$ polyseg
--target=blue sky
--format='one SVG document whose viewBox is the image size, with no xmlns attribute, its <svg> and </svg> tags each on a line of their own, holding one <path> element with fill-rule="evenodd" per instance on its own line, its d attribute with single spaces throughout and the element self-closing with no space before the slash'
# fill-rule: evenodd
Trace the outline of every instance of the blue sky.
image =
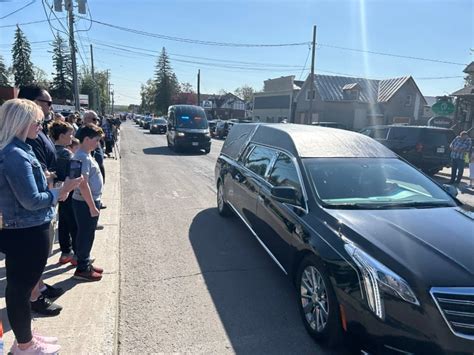
<svg viewBox="0 0 474 355">
<path fill-rule="evenodd" d="M 311 42 L 313 24 L 317 24 L 316 74 L 340 73 L 371 78 L 384 78 L 413 75 L 424 95 L 431 96 L 450 93 L 463 86 L 463 64 L 474 61 L 474 13 L 474 2 L 470 0 L 324 0 L 138 0 L 134 1 L 116 0 L 87 0 L 93 20 L 151 33 L 205 41 L 262 44 Z M 306 78 L 310 65 L 308 45 L 272 48 L 208 46 L 160 39 L 114 29 L 83 19 L 79 19 L 76 28 L 81 55 L 78 59 L 78 64 L 90 63 L 89 44 L 93 44 L 96 69 L 110 69 L 117 104 L 139 103 L 140 84 L 152 77 L 156 58 L 153 51 L 159 52 L 164 46 L 171 55 L 171 64 L 180 82 L 190 82 L 196 88 L 197 69 L 201 68 L 201 93 L 213 93 L 221 90 L 232 91 L 245 83 L 261 91 L 265 79 L 289 75 Z M 37 1 L 30 6 L 0 21 L 0 26 L 4 26 L 46 19 L 41 0 Z M 49 43 L 32 43 L 32 62 L 49 74 L 53 72 Z M 21 26 L 30 42 L 46 41 L 54 38 L 46 22 Z M 0 27 L 0 52 L 8 66 L 11 62 L 11 47 L 15 27 Z M 336 46 L 458 63 L 448 64 L 363 53 L 329 47 Z M 0 1 L 0 18 L 27 4 L 32 0 Z M 112 45 L 124 49 L 126 45 L 146 50 L 129 49 L 132 53 L 108 47 Z M 189 57 L 203 57 L 219 60 L 217 62 Z M 62 30 L 57 20 L 51 23 Z M 65 12 L 56 14 L 61 18 L 65 16 Z M 54 0 L 42 0 L 51 4 Z M 215 67 L 212 63 L 219 63 L 220 67 Z M 306 62 L 307 69 L 301 69 Z M 249 62 L 258 64 L 234 63 Z"/>
</svg>

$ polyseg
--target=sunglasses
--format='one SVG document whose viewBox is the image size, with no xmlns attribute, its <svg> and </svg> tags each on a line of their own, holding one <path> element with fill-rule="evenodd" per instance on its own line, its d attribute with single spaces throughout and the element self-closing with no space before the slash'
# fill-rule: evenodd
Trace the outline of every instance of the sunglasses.
<svg viewBox="0 0 474 355">
<path fill-rule="evenodd" d="M 37 126 L 39 126 L 43 125 L 44 121 L 45 120 L 36 120 L 32 123 L 35 124 Z"/>
<path fill-rule="evenodd" d="M 52 101 L 39 99 L 36 99 L 36 101 L 47 103 L 48 107 L 51 107 L 52 105 Z"/>
</svg>

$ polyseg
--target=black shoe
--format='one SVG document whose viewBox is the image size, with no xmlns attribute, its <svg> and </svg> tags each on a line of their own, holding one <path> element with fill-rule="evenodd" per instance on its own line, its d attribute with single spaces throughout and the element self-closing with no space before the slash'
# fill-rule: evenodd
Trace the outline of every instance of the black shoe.
<svg viewBox="0 0 474 355">
<path fill-rule="evenodd" d="M 100 224 L 99 223 L 96 227 L 96 230 L 103 230 L 104 228 L 104 226 Z"/>
<path fill-rule="evenodd" d="M 64 295 L 64 291 L 62 288 L 58 287 L 56 287 L 56 288 L 45 283 L 46 289 L 40 293 L 47 298 L 52 299 L 60 297 L 63 293 Z"/>
<path fill-rule="evenodd" d="M 36 313 L 48 316 L 54 316 L 58 315 L 61 311 L 62 307 L 54 303 L 50 300 L 44 296 L 40 296 L 36 301 L 32 302 L 30 302 L 32 311 L 36 312 Z"/>
<path fill-rule="evenodd" d="M 101 204 L 100 209 L 105 209 L 108 207 L 105 205 Z"/>
</svg>

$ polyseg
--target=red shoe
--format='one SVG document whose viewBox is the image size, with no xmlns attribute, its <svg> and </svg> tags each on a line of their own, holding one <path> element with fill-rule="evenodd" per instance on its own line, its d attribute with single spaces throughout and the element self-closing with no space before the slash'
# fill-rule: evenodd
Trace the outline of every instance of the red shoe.
<svg viewBox="0 0 474 355">
<path fill-rule="evenodd" d="M 100 274 L 102 274 L 104 272 L 103 268 L 93 265 L 91 265 L 92 270 Z"/>
<path fill-rule="evenodd" d="M 72 263 L 74 259 L 74 254 L 72 253 L 67 254 L 63 253 L 62 253 L 58 261 L 59 264 L 66 264 L 70 262 Z"/>
<path fill-rule="evenodd" d="M 102 275 L 91 268 L 87 271 L 80 271 L 76 270 L 73 277 L 76 279 L 84 281 L 100 281 L 102 277 Z"/>
</svg>

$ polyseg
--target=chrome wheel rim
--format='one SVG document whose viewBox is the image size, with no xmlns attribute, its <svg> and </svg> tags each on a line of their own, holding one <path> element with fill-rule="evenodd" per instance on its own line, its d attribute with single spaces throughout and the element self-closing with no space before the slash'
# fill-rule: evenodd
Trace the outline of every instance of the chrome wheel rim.
<svg viewBox="0 0 474 355">
<path fill-rule="evenodd" d="M 323 332 L 327 325 L 329 316 L 329 306 L 327 289 L 324 281 L 320 273 L 315 267 L 310 265 L 305 268 L 302 274 L 300 287 L 301 297 L 301 301 L 305 317 L 308 324 L 312 329 L 318 332 Z"/>
<path fill-rule="evenodd" d="M 219 212 L 223 210 L 224 202 L 223 191 L 222 184 L 219 184 L 217 198 Z"/>
</svg>

